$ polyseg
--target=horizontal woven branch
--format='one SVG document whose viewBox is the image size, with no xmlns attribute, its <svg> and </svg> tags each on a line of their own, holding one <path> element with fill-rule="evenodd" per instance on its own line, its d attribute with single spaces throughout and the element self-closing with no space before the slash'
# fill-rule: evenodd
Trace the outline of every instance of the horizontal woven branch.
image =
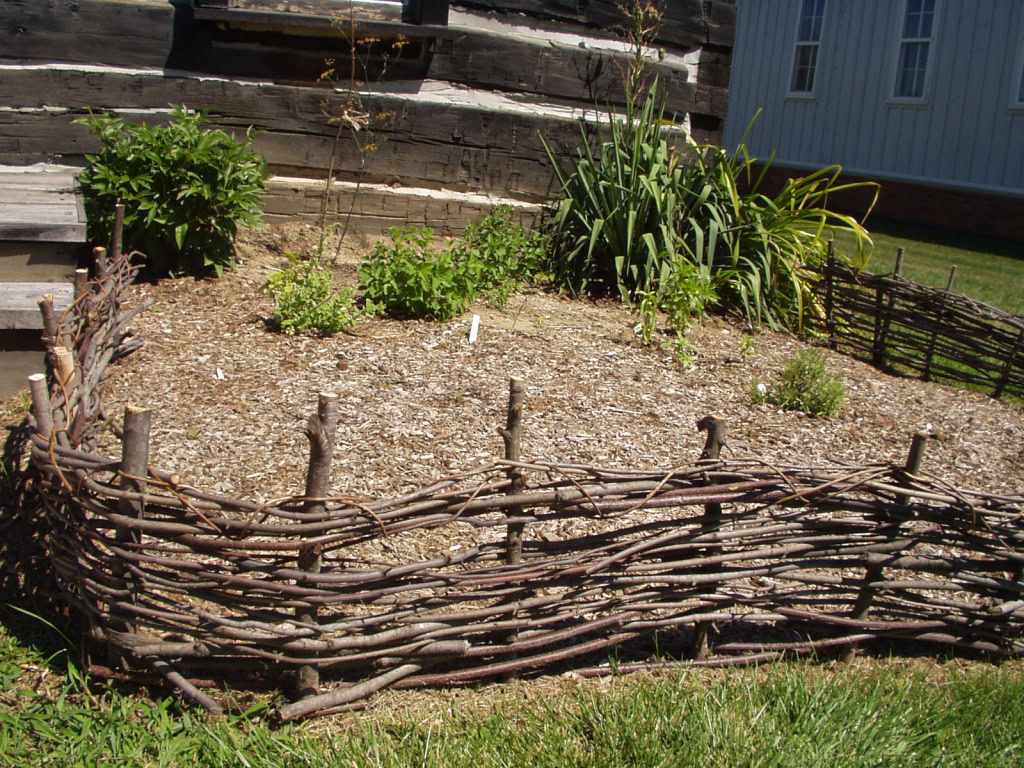
<svg viewBox="0 0 1024 768">
<path fill-rule="evenodd" d="M 31 453 L 49 526 L 52 566 L 67 597 L 118 662 L 130 670 L 149 669 L 213 712 L 222 706 L 198 689 L 201 684 L 252 685 L 261 680 L 281 684 L 311 668 L 336 687 L 279 708 L 281 720 L 353 706 L 380 688 L 445 685 L 573 667 L 588 675 L 608 673 L 603 657 L 617 646 L 623 670 L 666 663 L 648 658 L 655 633 L 661 650 L 696 656 L 683 664 L 740 664 L 837 647 L 844 649 L 878 638 L 912 639 L 1008 655 L 1024 654 L 1024 497 L 959 490 L 910 466 L 818 467 L 704 459 L 658 472 L 507 459 L 445 478 L 399 498 L 374 500 L 302 495 L 263 504 L 220 496 L 181 484 L 175 474 L 154 469 L 130 454 L 132 425 L 124 427 L 125 456 L 100 456 L 94 437 L 107 418 L 95 391 L 105 366 L 137 345 L 123 330 L 133 311 L 122 312 L 119 297 L 133 275 L 124 257 L 105 269 L 52 333 L 50 390 L 34 402 Z M 505 529 L 523 531 L 521 553 L 510 559 Z M 713 626 L 718 636 L 709 656 L 692 646 Z M 69 341 L 76 365 L 60 364 L 62 341 Z M 385 559 L 381 551 L 417 551 L 416 559 Z"/>
</svg>

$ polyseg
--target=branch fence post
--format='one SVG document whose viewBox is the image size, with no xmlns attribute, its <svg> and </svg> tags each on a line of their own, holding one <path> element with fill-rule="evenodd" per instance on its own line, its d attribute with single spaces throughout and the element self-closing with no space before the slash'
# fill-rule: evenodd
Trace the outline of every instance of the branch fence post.
<svg viewBox="0 0 1024 768">
<path fill-rule="evenodd" d="M 836 267 L 835 258 L 835 243 L 833 239 L 828 242 L 828 254 L 825 273 L 826 277 L 826 325 L 829 347 L 833 350 L 837 349 L 836 329 L 834 299 L 834 285 Z"/>
<path fill-rule="evenodd" d="M 884 556 L 880 556 L 872 562 L 869 555 L 869 562 L 865 570 L 864 583 L 857 596 L 849 617 L 856 620 L 863 620 L 867 618 L 877 590 L 873 585 L 884 580 L 884 566 L 881 561 Z M 904 470 L 910 475 L 916 474 L 920 469 L 923 459 L 925 443 L 934 434 L 928 430 L 920 430 L 914 434 Z M 881 529 L 889 540 L 895 539 L 899 526 L 899 521 L 879 520 Z M 843 662 L 850 662 L 856 654 L 856 645 L 850 644 L 842 647 L 840 657 Z M 900 494 L 897 498 L 898 503 L 905 505 L 909 504 L 912 498 L 911 494 Z"/>
<path fill-rule="evenodd" d="M 722 447 L 726 446 L 725 429 L 725 421 L 717 416 L 710 415 L 701 419 L 697 424 L 698 430 L 707 432 L 706 442 L 700 457 L 702 461 L 715 461 L 719 459 Z M 690 652 L 691 657 L 698 660 L 703 660 L 710 654 L 709 643 L 709 633 L 712 626 L 712 622 L 697 622 L 694 626 Z M 722 505 L 718 503 L 704 504 L 704 520 L 698 532 L 699 537 L 719 531 L 722 526 Z M 710 545 L 700 550 L 703 557 L 716 557 L 723 551 L 721 545 Z M 720 570 L 720 564 L 700 567 L 700 572 L 706 573 Z M 710 484 L 710 479 L 705 475 L 704 484 Z"/>
<path fill-rule="evenodd" d="M 1017 358 L 1024 346 L 1024 327 L 1022 327 L 1013 346 L 1010 351 L 999 380 L 991 396 L 997 399 L 1000 398 L 1008 383 Z"/>
<path fill-rule="evenodd" d="M 334 393 L 320 393 L 318 400 L 317 414 L 310 416 L 304 431 L 310 442 L 310 456 L 306 484 L 304 509 L 308 514 L 324 514 L 326 510 L 325 498 L 328 494 L 330 485 L 330 472 L 338 415 L 338 395 Z M 299 666 L 296 683 L 296 695 L 301 699 L 319 694 L 320 678 L 318 667 L 313 663 Z M 317 542 L 308 542 L 300 547 L 297 564 L 299 569 L 312 575 L 320 573 L 322 566 L 322 546 Z M 296 608 L 296 617 L 299 623 L 314 626 L 319 622 L 316 607 Z"/>
<path fill-rule="evenodd" d="M 505 428 L 498 430 L 503 440 L 506 460 L 512 462 L 519 462 L 521 457 L 522 415 L 526 389 L 525 379 L 511 376 L 509 383 L 509 395 L 506 424 Z M 506 529 L 506 565 L 514 565 L 521 562 L 525 524 L 521 522 L 509 522 Z M 506 473 L 511 485 L 507 488 L 507 495 L 518 495 L 524 490 L 526 483 L 522 468 L 515 466 L 509 466 Z M 520 505 L 507 508 L 506 516 L 510 518 L 520 518 L 524 511 Z M 520 634 L 514 630 L 505 638 L 509 644 L 517 642 Z M 510 679 L 513 675 L 509 672 L 503 679 Z"/>
<path fill-rule="evenodd" d="M 124 409 L 121 465 L 119 471 L 121 488 L 133 495 L 119 499 L 116 509 L 121 516 L 142 520 L 145 514 L 144 496 L 147 487 L 151 422 L 151 410 L 129 404 Z M 134 603 L 136 586 L 126 564 L 119 558 L 112 563 L 112 575 L 132 593 L 130 599 Z M 119 545 L 132 545 L 140 542 L 139 532 L 124 524 L 115 526 L 115 539 Z M 125 666 L 123 657 L 112 643 L 108 648 L 108 655 L 112 665 L 119 664 Z M 128 622 L 118 622 L 115 629 L 129 634 L 134 633 L 135 627 Z"/>
<path fill-rule="evenodd" d="M 886 345 L 897 293 L 895 288 L 887 288 L 880 282 L 877 290 L 876 301 L 875 336 L 872 353 L 872 364 L 880 368 L 884 366 Z M 892 276 L 897 278 L 901 276 L 902 269 L 905 252 L 902 247 L 897 250 L 896 261 Z M 888 300 L 883 303 L 883 298 L 888 293 Z"/>
</svg>

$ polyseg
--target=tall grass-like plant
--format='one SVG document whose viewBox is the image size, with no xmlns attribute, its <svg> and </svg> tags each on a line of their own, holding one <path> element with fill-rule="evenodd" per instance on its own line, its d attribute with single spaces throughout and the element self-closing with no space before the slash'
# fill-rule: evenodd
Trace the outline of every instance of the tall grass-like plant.
<svg viewBox="0 0 1024 768">
<path fill-rule="evenodd" d="M 751 324 L 765 323 L 774 328 L 799 329 L 806 312 L 819 310 L 808 285 L 809 271 L 823 260 L 827 240 L 836 229 L 852 232 L 855 245 L 854 262 L 863 263 L 870 251 L 871 239 L 859 220 L 827 210 L 828 195 L 850 189 L 873 183 L 838 184 L 840 168 L 834 165 L 789 183 L 773 198 L 758 191 L 769 163 L 756 179 L 745 136 L 733 155 L 714 145 L 697 145 L 679 124 L 667 117 L 657 78 L 649 78 L 647 54 L 661 15 L 652 3 L 636 0 L 625 9 L 629 20 L 626 34 L 634 55 L 623 77 L 626 94 L 624 115 L 608 107 L 608 128 L 598 125 L 595 136 L 582 126 L 580 147 L 572 161 L 565 165 L 550 146 L 544 145 L 562 188 L 548 228 L 549 269 L 557 285 L 570 294 L 616 292 L 628 303 L 653 292 L 668 302 L 674 294 L 696 286 L 702 295 L 691 300 L 702 309 L 710 295 L 721 307 L 741 311 Z M 682 270 L 686 280 L 672 277 Z"/>
</svg>

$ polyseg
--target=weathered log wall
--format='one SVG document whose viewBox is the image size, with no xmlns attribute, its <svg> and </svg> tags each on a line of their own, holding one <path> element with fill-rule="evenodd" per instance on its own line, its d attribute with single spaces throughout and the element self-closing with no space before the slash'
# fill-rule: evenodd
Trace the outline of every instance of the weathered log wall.
<svg viewBox="0 0 1024 768">
<path fill-rule="evenodd" d="M 579 119 L 595 120 L 597 105 L 623 103 L 622 74 L 629 58 L 613 29 L 624 19 L 613 3 L 470 2 L 450 8 L 448 26 L 423 26 L 359 17 L 355 35 L 373 33 L 379 42 L 359 43 L 356 80 L 370 114 L 373 149 L 362 163 L 359 148 L 366 138 L 343 130 L 336 145 L 337 126 L 329 121 L 345 100 L 350 71 L 346 24 L 330 24 L 345 4 L 316 0 L 276 5 L 265 0 L 233 0 L 219 9 L 182 0 L 91 0 L 87 3 L 55 4 L 40 0 L 12 0 L 0 8 L 0 162 L 25 163 L 58 158 L 77 165 L 97 144 L 74 120 L 89 109 L 118 112 L 133 120 L 161 121 L 172 102 L 210 110 L 214 126 L 238 130 L 252 125 L 262 132 L 255 142 L 275 173 L 322 180 L 331 166 L 337 178 L 497 195 L 535 202 L 550 196 L 555 179 L 540 137 L 565 153 L 580 142 Z M 671 3 L 658 41 L 663 55 L 652 63 L 664 86 L 670 111 L 686 118 L 697 140 L 718 140 L 726 110 L 728 73 L 735 8 L 730 1 Z M 335 63 L 338 83 L 317 82 L 331 58 Z"/>
</svg>

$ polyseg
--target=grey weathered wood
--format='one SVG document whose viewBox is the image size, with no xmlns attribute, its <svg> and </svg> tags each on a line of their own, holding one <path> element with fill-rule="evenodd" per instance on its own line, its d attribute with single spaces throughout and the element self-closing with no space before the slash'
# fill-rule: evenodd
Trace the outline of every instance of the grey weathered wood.
<svg viewBox="0 0 1024 768">
<path fill-rule="evenodd" d="M 719 0 L 703 3 L 699 0 L 675 0 L 671 3 L 662 4 L 665 13 L 656 39 L 660 42 L 670 42 L 693 48 L 704 43 L 731 46 L 736 22 L 736 9 L 734 4 Z M 592 0 L 582 3 L 575 0 L 458 0 L 457 5 L 473 8 L 506 12 L 519 12 L 542 18 L 575 22 L 602 29 L 617 30 L 623 26 L 625 17 L 616 0 Z"/>
<path fill-rule="evenodd" d="M 84 242 L 86 233 L 86 220 L 79 206 L 76 190 L 76 170 L 69 167 L 50 168 L 35 166 L 24 168 L 1 166 L 0 171 L 0 240 L 44 242 Z"/>
<path fill-rule="evenodd" d="M 52 294 L 54 311 L 58 315 L 70 306 L 74 298 L 74 285 L 69 283 L 0 283 L 0 329 L 16 329 L 43 330 L 43 323 L 37 300 L 40 295 Z"/>
</svg>

